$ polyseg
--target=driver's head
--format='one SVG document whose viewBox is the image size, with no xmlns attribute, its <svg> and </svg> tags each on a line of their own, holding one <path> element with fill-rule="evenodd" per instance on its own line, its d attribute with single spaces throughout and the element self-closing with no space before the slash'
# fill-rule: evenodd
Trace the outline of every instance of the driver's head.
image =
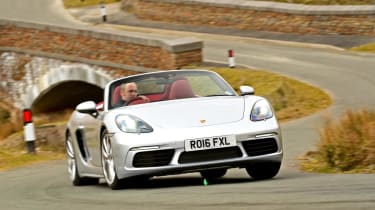
<svg viewBox="0 0 375 210">
<path fill-rule="evenodd" d="M 132 82 L 130 83 L 125 83 L 121 85 L 121 92 L 120 92 L 122 100 L 129 102 L 130 101 L 137 97 L 137 87 L 136 83 Z"/>
</svg>

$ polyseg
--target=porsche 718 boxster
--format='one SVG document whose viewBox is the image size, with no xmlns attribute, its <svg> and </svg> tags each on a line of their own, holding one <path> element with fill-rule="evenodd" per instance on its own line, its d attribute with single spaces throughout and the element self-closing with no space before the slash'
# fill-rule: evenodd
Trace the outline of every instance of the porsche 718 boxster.
<svg viewBox="0 0 375 210">
<path fill-rule="evenodd" d="M 200 172 L 201 176 L 207 179 L 216 179 L 224 176 L 229 168 L 245 168 L 248 174 L 254 179 L 270 179 L 278 174 L 282 161 L 283 154 L 281 133 L 279 125 L 272 107 L 265 98 L 254 95 L 254 89 L 249 86 L 241 86 L 238 93 L 220 76 L 214 72 L 203 70 L 171 70 L 133 75 L 109 82 L 104 89 L 104 98 L 103 102 L 86 101 L 78 105 L 67 124 L 66 135 L 66 147 L 68 162 L 68 172 L 73 185 L 97 184 L 100 178 L 104 178 L 109 187 L 116 189 L 126 186 L 127 181 L 156 176 L 195 172 Z M 120 85 L 133 82 L 138 86 L 138 94 L 144 96 L 135 98 L 124 106 L 118 106 L 121 99 Z"/>
</svg>

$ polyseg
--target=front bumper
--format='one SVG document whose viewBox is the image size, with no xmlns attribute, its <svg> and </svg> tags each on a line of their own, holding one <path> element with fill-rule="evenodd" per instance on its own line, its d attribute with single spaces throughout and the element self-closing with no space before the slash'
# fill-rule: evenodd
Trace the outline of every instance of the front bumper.
<svg viewBox="0 0 375 210">
<path fill-rule="evenodd" d="M 279 128 L 265 130 L 261 132 L 256 132 L 236 134 L 236 145 L 232 147 L 186 152 L 184 141 L 187 139 L 186 132 L 178 131 L 172 135 L 162 134 L 158 135 L 152 134 L 131 134 L 117 133 L 112 136 L 113 150 L 117 175 L 119 179 L 137 176 L 154 176 L 201 171 L 213 168 L 229 168 L 244 167 L 253 162 L 266 161 L 281 162 L 283 155 L 282 140 Z M 164 139 L 151 144 L 145 142 L 150 142 L 150 138 L 155 139 Z M 209 132 L 205 136 L 214 135 Z M 219 133 L 215 132 L 215 136 Z M 197 136 L 203 134 L 195 134 Z"/>
</svg>

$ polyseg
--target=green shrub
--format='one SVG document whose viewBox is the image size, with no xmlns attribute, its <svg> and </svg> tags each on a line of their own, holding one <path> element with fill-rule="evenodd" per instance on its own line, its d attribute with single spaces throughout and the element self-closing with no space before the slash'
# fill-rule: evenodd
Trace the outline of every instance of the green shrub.
<svg viewBox="0 0 375 210">
<path fill-rule="evenodd" d="M 1 108 L 0 109 L 0 124 L 5 123 L 9 120 L 10 116 L 10 113 L 8 111 Z"/>
</svg>

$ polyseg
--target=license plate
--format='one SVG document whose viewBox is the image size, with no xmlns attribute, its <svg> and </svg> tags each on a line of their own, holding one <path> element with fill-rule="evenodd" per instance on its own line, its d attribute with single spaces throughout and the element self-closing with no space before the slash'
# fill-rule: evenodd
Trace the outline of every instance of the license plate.
<svg viewBox="0 0 375 210">
<path fill-rule="evenodd" d="M 194 151 L 211 149 L 227 147 L 236 146 L 236 140 L 234 135 L 229 135 L 225 136 L 207 137 L 202 138 L 192 139 L 185 140 L 185 151 Z"/>
</svg>

